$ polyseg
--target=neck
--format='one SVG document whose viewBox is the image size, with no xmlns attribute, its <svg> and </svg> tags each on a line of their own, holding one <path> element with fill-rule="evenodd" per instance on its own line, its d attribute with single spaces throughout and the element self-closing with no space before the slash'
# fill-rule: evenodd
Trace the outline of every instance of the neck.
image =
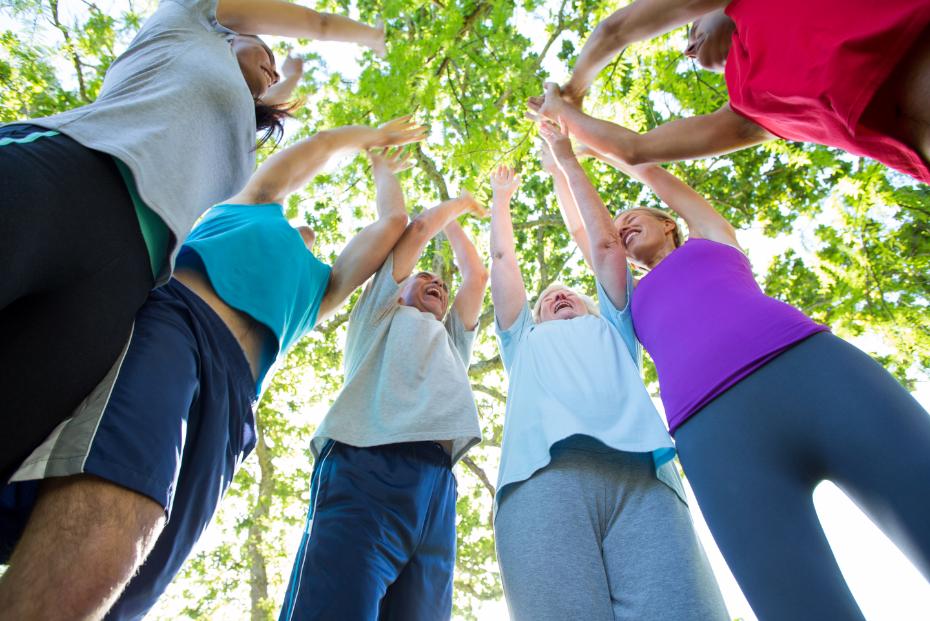
<svg viewBox="0 0 930 621">
<path fill-rule="evenodd" d="M 662 246 L 654 256 L 647 263 L 647 268 L 650 270 L 654 269 L 657 265 L 676 249 L 673 243 L 669 242 Z"/>
</svg>

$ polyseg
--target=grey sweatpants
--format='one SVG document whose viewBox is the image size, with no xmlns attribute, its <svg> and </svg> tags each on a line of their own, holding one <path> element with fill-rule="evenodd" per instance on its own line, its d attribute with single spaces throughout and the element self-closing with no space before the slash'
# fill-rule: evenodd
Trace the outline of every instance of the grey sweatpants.
<svg viewBox="0 0 930 621">
<path fill-rule="evenodd" d="M 527 480 L 510 486 L 501 498 L 495 522 L 496 545 L 506 598 L 512 619 L 519 621 L 714 621 L 729 619 L 722 597 L 692 524 L 688 508 L 670 487 L 656 479 L 651 455 L 592 448 L 591 443 L 569 440 L 554 447 L 552 462 Z"/>
</svg>

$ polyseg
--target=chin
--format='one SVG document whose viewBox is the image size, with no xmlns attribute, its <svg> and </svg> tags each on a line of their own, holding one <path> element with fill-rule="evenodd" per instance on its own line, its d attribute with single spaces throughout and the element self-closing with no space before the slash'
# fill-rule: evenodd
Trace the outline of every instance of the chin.
<svg viewBox="0 0 930 621">
<path fill-rule="evenodd" d="M 440 320 L 444 315 L 444 309 L 439 306 L 435 304 L 425 303 L 420 306 L 420 311 L 429 313 L 433 315 Z"/>
</svg>

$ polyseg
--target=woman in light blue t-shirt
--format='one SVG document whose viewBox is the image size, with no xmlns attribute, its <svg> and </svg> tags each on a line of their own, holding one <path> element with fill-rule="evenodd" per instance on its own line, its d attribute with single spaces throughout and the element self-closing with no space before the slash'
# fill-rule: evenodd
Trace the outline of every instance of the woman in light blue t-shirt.
<svg viewBox="0 0 930 621">
<path fill-rule="evenodd" d="M 595 258 L 599 307 L 587 296 L 558 283 L 545 288 L 531 311 L 515 251 L 509 203 L 519 184 L 510 169 L 501 168 L 492 176 L 491 241 L 491 288 L 502 360 L 510 379 L 496 501 L 495 536 L 504 589 L 512 619 L 537 621 L 575 619 L 598 621 L 657 619 L 708 621 L 728 619 L 723 600 L 693 529 L 682 485 L 672 462 L 674 447 L 640 378 L 641 347 L 633 332 L 629 311 L 632 279 L 621 248 L 596 249 Z M 547 157 L 543 165 L 553 176 L 562 213 L 586 259 L 590 256 L 575 200 L 599 200 L 592 186 L 584 196 L 564 192 L 566 175 L 585 175 L 582 169 L 560 172 Z"/>
</svg>

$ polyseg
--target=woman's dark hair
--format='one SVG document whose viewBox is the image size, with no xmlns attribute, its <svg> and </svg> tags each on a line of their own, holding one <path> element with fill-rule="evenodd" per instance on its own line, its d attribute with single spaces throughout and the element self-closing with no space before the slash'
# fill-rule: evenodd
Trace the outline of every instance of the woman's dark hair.
<svg viewBox="0 0 930 621">
<path fill-rule="evenodd" d="M 260 100 L 255 100 L 256 132 L 264 132 L 258 139 L 256 149 L 262 146 L 270 139 L 274 140 L 275 146 L 279 143 L 283 136 L 284 120 L 293 116 L 292 112 L 299 104 L 295 102 L 289 102 L 277 105 L 271 105 L 264 103 Z"/>
<path fill-rule="evenodd" d="M 260 100 L 255 100 L 256 132 L 265 132 L 260 136 L 256 145 L 256 150 L 264 145 L 268 140 L 273 138 L 276 146 L 283 136 L 284 119 L 294 116 L 291 113 L 298 108 L 302 102 L 294 101 L 276 105 L 265 104 Z M 270 47 L 259 36 L 252 34 L 241 34 L 237 36 L 253 38 L 263 47 L 270 58 L 274 63 L 274 54 Z"/>
</svg>

